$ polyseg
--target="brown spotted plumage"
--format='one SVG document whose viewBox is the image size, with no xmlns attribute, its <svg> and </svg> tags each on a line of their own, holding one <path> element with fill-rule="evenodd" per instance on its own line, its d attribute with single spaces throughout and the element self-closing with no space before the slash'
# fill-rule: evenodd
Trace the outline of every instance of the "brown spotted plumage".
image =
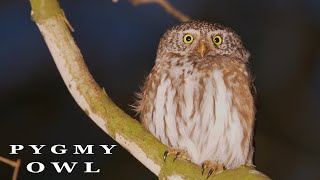
<svg viewBox="0 0 320 180">
<path fill-rule="evenodd" d="M 139 96 L 137 110 L 144 126 L 165 145 L 187 152 L 191 161 L 200 165 L 205 162 L 203 166 L 216 165 L 212 170 L 218 169 L 222 165 L 226 168 L 233 169 L 243 165 L 252 165 L 252 156 L 253 152 L 252 141 L 255 114 L 254 99 L 251 92 L 252 86 L 252 79 L 247 67 L 249 54 L 242 44 L 240 38 L 234 31 L 219 24 L 213 24 L 208 22 L 190 21 L 176 26 L 167 31 L 160 42 L 157 54 L 156 63 L 146 81 Z"/>
</svg>

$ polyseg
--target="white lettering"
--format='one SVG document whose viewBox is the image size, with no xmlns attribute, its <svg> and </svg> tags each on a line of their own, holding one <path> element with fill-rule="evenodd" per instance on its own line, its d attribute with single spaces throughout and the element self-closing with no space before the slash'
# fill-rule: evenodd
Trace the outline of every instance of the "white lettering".
<svg viewBox="0 0 320 180">
<path fill-rule="evenodd" d="M 42 172 L 45 168 L 45 167 L 42 163 L 38 162 L 32 162 L 28 164 L 27 167 L 26 167 L 29 172 L 34 173 L 38 173 Z M 37 171 L 33 170 L 33 164 L 38 164 L 39 167 Z"/>
<path fill-rule="evenodd" d="M 78 162 L 70 162 L 72 163 L 72 167 L 71 168 L 67 162 L 64 162 L 60 168 L 59 163 L 60 162 L 51 162 L 51 164 L 53 164 L 55 168 L 58 173 L 61 173 L 63 169 L 66 169 L 67 172 L 70 173 L 74 170 L 73 169 Z"/>
<path fill-rule="evenodd" d="M 9 145 L 11 146 L 11 150 L 10 154 L 18 154 L 17 151 L 17 150 L 21 150 L 25 147 L 22 145 Z"/>
<path fill-rule="evenodd" d="M 108 148 L 108 145 L 101 145 L 99 146 L 103 147 L 106 152 L 103 154 L 112 154 L 111 151 L 116 145 L 111 145 L 111 148 Z"/>
<path fill-rule="evenodd" d="M 85 145 L 87 146 L 83 149 L 84 148 L 80 145 L 74 145 L 75 149 L 75 153 L 72 154 L 94 154 L 92 149 L 94 145 Z M 80 153 L 78 151 L 79 149 Z M 84 152 L 87 151 L 87 153 Z"/>
<path fill-rule="evenodd" d="M 95 170 L 97 171 L 92 171 L 92 166 L 93 162 L 84 162 L 86 165 L 86 171 L 85 169 L 84 173 L 99 173 L 100 171 L 100 169 Z"/>
<path fill-rule="evenodd" d="M 65 145 L 57 144 L 58 145 L 53 145 L 51 148 L 51 152 L 55 154 L 65 154 L 67 150 L 66 148 L 65 150 Z M 61 152 L 57 152 L 57 147 L 61 147 L 64 148 L 59 151 Z"/>
<path fill-rule="evenodd" d="M 42 154 L 40 152 L 41 148 L 42 148 L 47 145 L 40 145 L 40 148 L 37 148 L 37 145 L 29 145 L 30 147 L 34 149 L 34 153 L 32 154 Z"/>
</svg>

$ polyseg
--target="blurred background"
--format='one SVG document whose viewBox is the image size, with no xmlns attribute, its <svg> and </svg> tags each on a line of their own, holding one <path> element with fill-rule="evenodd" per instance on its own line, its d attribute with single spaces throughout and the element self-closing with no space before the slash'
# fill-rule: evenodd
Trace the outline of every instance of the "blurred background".
<svg viewBox="0 0 320 180">
<path fill-rule="evenodd" d="M 251 53 L 250 67 L 254 75 L 258 95 L 256 104 L 258 108 L 255 141 L 255 163 L 258 169 L 274 179 L 320 179 L 320 129 L 320 0 L 275 0 L 265 1 L 245 0 L 241 1 L 231 0 L 170 0 L 173 5 L 192 18 L 218 22 L 235 29 L 241 36 L 245 45 Z M 72 144 L 117 144 L 94 124 L 78 106 L 70 95 L 61 78 L 43 39 L 38 29 L 30 17 L 30 5 L 28 0 L 1 0 L 0 6 L 0 155 L 14 160 L 21 159 L 22 163 L 18 179 L 89 179 L 93 180 L 106 179 L 158 179 L 120 146 L 115 147 L 111 156 L 103 155 L 101 149 L 95 149 L 95 155 L 84 155 L 72 156 Z M 178 23 L 176 19 L 163 10 L 159 5 L 152 4 L 135 7 L 125 0 L 113 5 L 112 0 L 96 0 L 92 1 L 82 0 L 64 0 L 60 3 L 75 31 L 73 35 L 82 53 L 91 72 L 96 80 L 107 92 L 116 104 L 134 117 L 134 113 L 128 105 L 134 103 L 134 95 L 153 66 L 159 39 L 168 28 Z M 65 144 L 69 150 L 67 155 L 53 155 L 48 148 L 43 148 L 43 155 L 32 155 L 31 149 L 27 147 L 17 155 L 9 155 L 11 144 L 45 144 L 49 146 L 56 144 Z M 75 161 L 79 162 L 72 174 L 62 173 L 57 175 L 50 161 L 68 162 Z M 34 161 L 41 161 L 46 167 L 45 172 L 38 174 L 31 174 L 26 169 L 26 165 Z M 0 180 L 11 179 L 13 168 L 0 162 Z M 84 161 L 94 161 L 93 169 L 100 168 L 100 174 L 84 174 Z"/>
</svg>

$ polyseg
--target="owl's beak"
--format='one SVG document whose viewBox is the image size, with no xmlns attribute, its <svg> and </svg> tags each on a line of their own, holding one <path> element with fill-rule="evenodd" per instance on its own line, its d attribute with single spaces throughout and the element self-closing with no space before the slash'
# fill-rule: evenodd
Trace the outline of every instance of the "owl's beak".
<svg viewBox="0 0 320 180">
<path fill-rule="evenodd" d="M 207 53 L 207 49 L 206 44 L 204 40 L 203 40 L 201 41 L 200 42 L 200 43 L 196 50 L 199 55 L 203 58 L 206 54 Z"/>
</svg>

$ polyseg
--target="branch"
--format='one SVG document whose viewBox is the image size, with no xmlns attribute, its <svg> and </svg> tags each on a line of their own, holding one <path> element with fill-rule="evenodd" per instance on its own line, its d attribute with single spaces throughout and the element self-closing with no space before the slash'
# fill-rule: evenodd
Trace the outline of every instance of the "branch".
<svg viewBox="0 0 320 180">
<path fill-rule="evenodd" d="M 16 180 L 18 176 L 19 169 L 20 167 L 21 161 L 19 158 L 17 161 L 13 161 L 11 160 L 0 156 L 0 161 L 13 167 L 14 167 L 14 171 L 13 173 L 12 180 Z"/>
<path fill-rule="evenodd" d="M 201 176 L 201 170 L 199 166 L 182 160 L 178 160 L 172 163 L 172 156 L 164 163 L 162 158 L 166 147 L 162 144 L 146 130 L 141 125 L 137 120 L 133 119 L 113 103 L 104 90 L 96 83 L 85 64 L 84 60 L 69 31 L 66 18 L 63 11 L 59 6 L 57 0 L 30 0 L 32 8 L 32 16 L 44 38 L 60 73 L 68 89 L 78 104 L 96 124 L 136 158 L 150 170 L 161 179 L 204 179 L 204 176 Z M 245 178 L 250 179 L 267 179 L 267 177 L 248 167 L 242 167 L 235 170 L 228 170 L 223 173 L 213 177 L 219 179 L 236 176 L 241 179 Z"/>
<path fill-rule="evenodd" d="M 172 6 L 167 0 L 129 0 L 133 5 L 137 6 L 143 4 L 156 3 L 158 4 L 165 9 L 168 13 L 172 15 L 180 21 L 183 22 L 190 20 L 190 18 L 177 9 Z M 117 0 L 113 0 L 114 3 L 116 3 L 119 1 Z"/>
</svg>

